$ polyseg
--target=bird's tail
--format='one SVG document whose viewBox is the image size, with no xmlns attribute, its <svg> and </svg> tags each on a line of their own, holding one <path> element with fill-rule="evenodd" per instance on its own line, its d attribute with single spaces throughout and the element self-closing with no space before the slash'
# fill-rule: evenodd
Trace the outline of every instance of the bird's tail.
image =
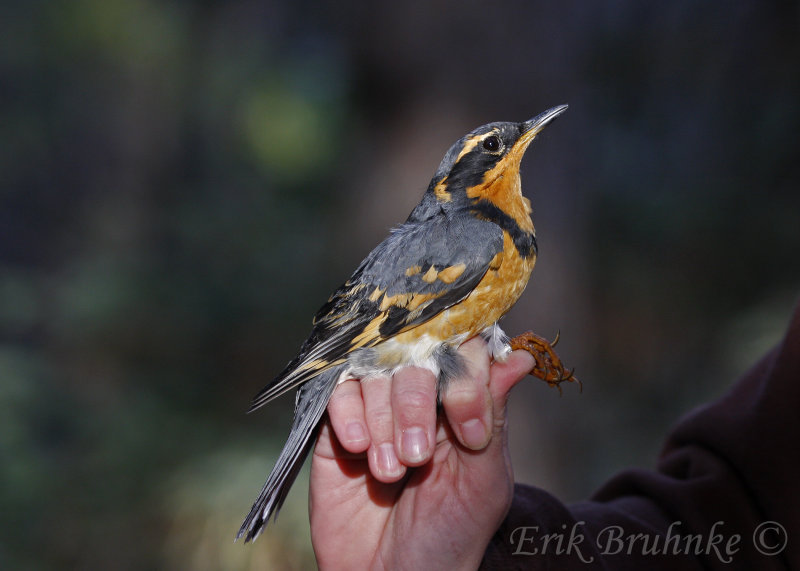
<svg viewBox="0 0 800 571">
<path fill-rule="evenodd" d="M 286 443 L 264 486 L 237 534 L 237 540 L 244 536 L 246 542 L 257 538 L 271 517 L 276 517 L 313 444 L 319 428 L 319 423 L 342 370 L 342 365 L 327 370 L 303 385 L 297 392 L 293 424 Z"/>
</svg>

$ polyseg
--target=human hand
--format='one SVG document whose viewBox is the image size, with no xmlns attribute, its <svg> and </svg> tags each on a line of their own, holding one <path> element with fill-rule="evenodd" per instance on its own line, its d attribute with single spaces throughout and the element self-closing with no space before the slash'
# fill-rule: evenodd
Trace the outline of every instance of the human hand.
<svg viewBox="0 0 800 571">
<path fill-rule="evenodd" d="M 312 540 L 320 569 L 477 569 L 488 543 L 508 512 L 513 494 L 513 475 L 508 453 L 505 406 L 509 390 L 533 368 L 533 358 L 524 351 L 514 351 L 504 363 L 490 363 L 485 343 L 478 337 L 464 344 L 459 351 L 469 365 L 464 377 L 452 380 L 442 400 L 444 414 L 437 417 L 435 377 L 429 371 L 411 367 L 400 370 L 393 377 L 373 378 L 363 381 L 347 381 L 338 386 L 328 407 L 328 420 L 324 423 L 314 451 L 311 472 L 310 509 Z"/>
</svg>

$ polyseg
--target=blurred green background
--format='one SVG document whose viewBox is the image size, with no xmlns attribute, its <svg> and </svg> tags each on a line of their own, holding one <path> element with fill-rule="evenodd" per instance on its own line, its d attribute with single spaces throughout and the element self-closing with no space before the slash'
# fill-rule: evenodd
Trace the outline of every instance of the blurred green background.
<svg viewBox="0 0 800 571">
<path fill-rule="evenodd" d="M 306 521 L 306 482 L 298 482 L 276 526 L 252 545 L 231 542 L 288 433 L 292 400 L 287 396 L 252 417 L 244 414 L 250 399 L 292 356 L 310 328 L 310 317 L 370 249 L 412 209 L 451 142 L 489 120 L 524 120 L 555 104 L 570 103 L 570 111 L 544 132 L 524 161 L 523 185 L 533 204 L 541 254 L 530 287 L 504 324 L 511 334 L 530 328 L 550 337 L 561 329 L 560 353 L 584 382 L 583 395 L 566 386 L 563 397 L 534 380 L 517 388 L 511 405 L 513 458 L 518 480 L 543 486 L 567 501 L 583 499 L 613 473 L 629 465 L 652 466 L 667 428 L 683 413 L 719 393 L 781 335 L 800 287 L 800 10 L 796 2 L 531 2 L 177 1 L 127 0 L 30 1 L 0 3 L 0 569 L 313 569 Z"/>
</svg>

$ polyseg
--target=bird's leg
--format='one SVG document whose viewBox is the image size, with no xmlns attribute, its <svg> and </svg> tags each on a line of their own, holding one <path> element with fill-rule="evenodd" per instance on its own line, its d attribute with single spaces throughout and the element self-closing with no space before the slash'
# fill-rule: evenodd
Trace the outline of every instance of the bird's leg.
<svg viewBox="0 0 800 571">
<path fill-rule="evenodd" d="M 577 382 L 582 390 L 582 384 L 573 374 L 573 370 L 566 370 L 558 356 L 553 349 L 559 339 L 558 333 L 552 343 L 530 331 L 529 331 L 510 339 L 511 350 L 523 349 L 533 356 L 535 364 L 530 374 L 546 382 L 549 386 L 558 388 L 561 394 L 560 383 L 565 381 Z"/>
</svg>

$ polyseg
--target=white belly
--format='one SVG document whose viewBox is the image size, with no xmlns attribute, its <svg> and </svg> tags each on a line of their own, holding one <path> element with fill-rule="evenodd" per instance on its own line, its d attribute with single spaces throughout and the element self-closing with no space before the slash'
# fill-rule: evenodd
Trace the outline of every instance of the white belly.
<svg viewBox="0 0 800 571">
<path fill-rule="evenodd" d="M 469 333 L 464 333 L 444 342 L 427 334 L 423 334 L 410 343 L 400 341 L 396 338 L 391 338 L 371 348 L 358 349 L 349 355 L 347 368 L 340 377 L 339 382 L 350 379 L 361 379 L 381 375 L 392 375 L 401 367 L 412 366 L 429 370 L 438 378 L 442 370 L 442 351 L 444 344 L 456 349 L 469 338 Z M 510 351 L 507 337 L 496 323 L 481 332 L 481 336 L 486 340 L 488 353 L 491 358 L 503 362 Z"/>
</svg>

